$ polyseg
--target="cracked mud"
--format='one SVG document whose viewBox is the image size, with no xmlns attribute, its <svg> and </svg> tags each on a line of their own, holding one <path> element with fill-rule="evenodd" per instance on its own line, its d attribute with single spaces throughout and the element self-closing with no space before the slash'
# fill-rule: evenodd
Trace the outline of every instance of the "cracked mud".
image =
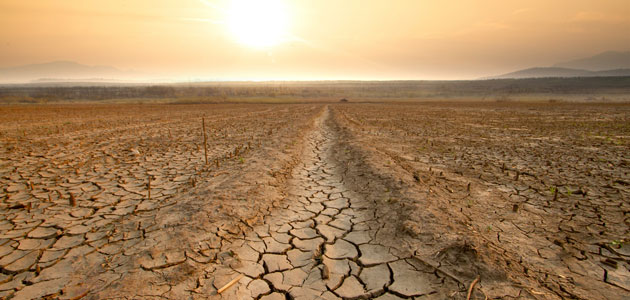
<svg viewBox="0 0 630 300">
<path fill-rule="evenodd" d="M 480 276 L 470 299 L 627 299 L 630 295 L 628 216 L 628 106 L 567 108 L 563 106 L 527 105 L 508 107 L 497 104 L 324 105 L 271 105 L 4 107 L 0 108 L 0 184 L 0 298 L 20 299 L 465 299 L 471 282 Z M 201 117 L 207 122 L 208 164 L 204 164 L 201 138 Z"/>
<path fill-rule="evenodd" d="M 376 233 L 382 226 L 371 204 L 344 186 L 343 167 L 332 163 L 331 155 L 332 145 L 338 137 L 326 124 L 327 112 L 320 119 L 316 129 L 308 139 L 306 152 L 299 166 L 295 167 L 290 198 L 282 208 L 276 210 L 244 237 L 228 245 L 223 249 L 231 254 L 223 263 L 213 266 L 214 270 L 195 291 L 201 294 L 212 294 L 224 284 L 241 273 L 246 275 L 233 288 L 216 297 L 227 299 L 329 299 L 395 299 L 428 296 L 449 288 L 456 293 L 459 289 L 457 283 L 437 274 L 436 270 L 398 249 L 393 244 L 384 244 L 376 239 Z"/>
</svg>

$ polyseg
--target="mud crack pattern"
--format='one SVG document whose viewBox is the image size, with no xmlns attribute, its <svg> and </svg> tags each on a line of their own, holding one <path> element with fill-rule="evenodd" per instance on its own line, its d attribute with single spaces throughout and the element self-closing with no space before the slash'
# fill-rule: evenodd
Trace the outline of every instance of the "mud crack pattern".
<svg viewBox="0 0 630 300">
<path fill-rule="evenodd" d="M 224 249 L 226 254 L 199 283 L 194 293 L 225 299 L 392 299 L 425 298 L 440 295 L 444 296 L 448 289 L 452 295 L 463 288 L 447 277 L 443 277 L 433 268 L 397 249 L 394 245 L 382 244 L 374 238 L 381 222 L 368 202 L 345 188 L 340 166 L 335 165 L 330 158 L 335 135 L 325 124 L 327 111 L 319 121 L 318 127 L 309 138 L 302 164 L 294 170 L 293 190 L 284 207 L 275 211 L 243 238 L 233 242 Z M 219 295 L 215 292 L 240 274 L 246 275 L 234 286 Z"/>
</svg>

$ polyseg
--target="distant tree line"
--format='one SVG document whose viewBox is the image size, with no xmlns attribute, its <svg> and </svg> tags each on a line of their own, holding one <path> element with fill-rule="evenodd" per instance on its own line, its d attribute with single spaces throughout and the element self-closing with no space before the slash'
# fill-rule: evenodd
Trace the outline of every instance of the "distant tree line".
<svg viewBox="0 0 630 300">
<path fill-rule="evenodd" d="M 246 98 L 257 97 L 274 98 L 278 97 L 287 98 L 393 98 L 462 97 L 471 96 L 482 97 L 498 95 L 547 94 L 577 94 L 592 95 L 601 93 L 614 94 L 630 94 L 630 77 L 592 77 L 588 78 L 503 79 L 468 81 L 328 81 L 306 82 L 227 82 L 188 84 L 122 85 L 72 84 L 48 84 L 0 85 L 0 99 L 29 99 L 35 101 L 42 100 L 91 100 L 151 98 L 166 99 L 199 98 L 221 100 L 232 98 Z"/>
</svg>

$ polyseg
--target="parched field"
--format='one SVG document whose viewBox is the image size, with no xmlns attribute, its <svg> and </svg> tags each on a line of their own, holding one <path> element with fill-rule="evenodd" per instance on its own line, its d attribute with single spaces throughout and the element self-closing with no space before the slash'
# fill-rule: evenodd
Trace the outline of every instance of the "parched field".
<svg viewBox="0 0 630 300">
<path fill-rule="evenodd" d="M 119 299 L 466 299 L 473 284 L 471 299 L 627 299 L 630 295 L 630 105 L 618 104 L 457 103 L 375 104 L 348 104 L 66 105 L 0 106 L 0 298 Z"/>
<path fill-rule="evenodd" d="M 527 291 L 536 298 L 627 299 L 630 295 L 630 177 L 630 105 L 491 103 L 412 104 L 410 105 L 364 105 L 359 108 L 349 105 L 338 108 L 340 119 L 362 146 L 372 150 L 375 168 L 391 178 L 402 178 L 403 205 L 412 207 L 406 211 L 404 228 L 418 238 L 411 242 L 418 252 L 457 274 L 472 276 L 475 272 L 497 287 L 505 276 L 532 288 Z M 496 298 L 502 293 L 516 297 L 524 292 L 511 284 L 492 292 Z M 475 266 L 481 260 L 491 268 Z"/>
</svg>

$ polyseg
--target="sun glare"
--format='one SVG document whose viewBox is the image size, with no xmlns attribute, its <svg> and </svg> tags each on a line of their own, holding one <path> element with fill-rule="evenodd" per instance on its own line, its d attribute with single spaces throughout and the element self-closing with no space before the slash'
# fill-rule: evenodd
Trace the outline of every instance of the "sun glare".
<svg viewBox="0 0 630 300">
<path fill-rule="evenodd" d="M 285 5 L 281 0 L 232 0 L 227 11 L 227 24 L 233 36 L 238 42 L 252 47 L 261 48 L 273 46 L 278 44 L 285 40 L 287 35 L 288 17 Z"/>
</svg>

